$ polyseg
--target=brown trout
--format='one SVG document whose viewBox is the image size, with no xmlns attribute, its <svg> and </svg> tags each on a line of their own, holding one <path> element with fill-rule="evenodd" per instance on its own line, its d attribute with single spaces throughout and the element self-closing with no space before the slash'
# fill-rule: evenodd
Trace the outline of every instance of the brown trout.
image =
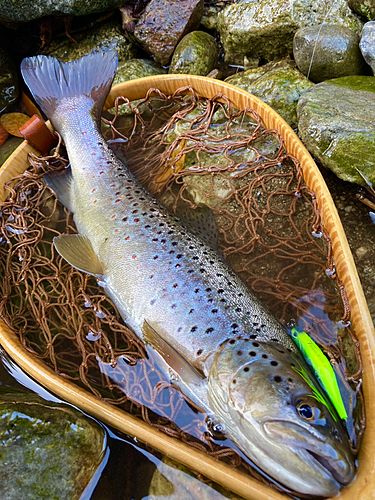
<svg viewBox="0 0 375 500">
<path fill-rule="evenodd" d="M 224 429 L 226 434 L 248 458 L 274 479 L 292 490 L 306 495 L 333 496 L 354 478 L 355 469 L 345 432 L 323 391 L 310 373 L 288 333 L 200 233 L 172 214 L 144 189 L 127 167 L 112 153 L 100 132 L 100 115 L 117 67 L 117 55 L 112 51 L 87 55 L 79 60 L 64 64 L 51 57 L 39 56 L 25 59 L 20 66 L 23 76 L 37 102 L 64 139 L 71 166 L 62 172 L 46 175 L 45 180 L 55 191 L 60 201 L 72 212 L 79 234 L 57 236 L 54 241 L 57 251 L 74 267 L 97 277 L 99 283 L 117 306 L 125 322 L 162 356 L 174 383 Z"/>
</svg>

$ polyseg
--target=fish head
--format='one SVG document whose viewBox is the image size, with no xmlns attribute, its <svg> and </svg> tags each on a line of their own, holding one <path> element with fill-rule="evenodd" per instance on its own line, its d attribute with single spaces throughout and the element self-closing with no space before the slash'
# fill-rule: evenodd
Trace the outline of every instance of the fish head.
<svg viewBox="0 0 375 500">
<path fill-rule="evenodd" d="M 336 495 L 341 487 L 354 479 L 355 468 L 347 436 L 333 407 L 301 356 L 274 342 L 265 342 L 243 338 L 233 338 L 223 343 L 213 358 L 209 374 L 209 400 L 216 417 L 224 426 L 226 434 L 247 457 L 273 478 L 293 491 L 309 495 L 325 497 Z"/>
</svg>

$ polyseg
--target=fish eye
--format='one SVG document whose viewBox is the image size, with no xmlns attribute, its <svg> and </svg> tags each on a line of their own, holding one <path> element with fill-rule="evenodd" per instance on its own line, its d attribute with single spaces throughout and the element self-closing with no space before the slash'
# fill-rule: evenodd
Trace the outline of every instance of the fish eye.
<svg viewBox="0 0 375 500">
<path fill-rule="evenodd" d="M 314 409 L 308 404 L 304 403 L 297 406 L 297 411 L 300 416 L 304 419 L 310 421 L 314 419 Z"/>
</svg>

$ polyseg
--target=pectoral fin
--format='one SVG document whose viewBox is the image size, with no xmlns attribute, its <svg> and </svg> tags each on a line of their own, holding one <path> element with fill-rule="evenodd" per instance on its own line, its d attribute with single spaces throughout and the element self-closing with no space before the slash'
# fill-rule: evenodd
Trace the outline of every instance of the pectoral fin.
<svg viewBox="0 0 375 500">
<path fill-rule="evenodd" d="M 202 375 L 190 365 L 186 359 L 180 354 L 167 342 L 163 339 L 161 337 L 149 323 L 145 319 L 143 327 L 143 338 L 145 342 L 153 347 L 162 357 L 167 364 L 186 384 L 197 385 L 201 383 L 203 379 Z"/>
<path fill-rule="evenodd" d="M 62 171 L 49 173 L 44 175 L 44 179 L 47 185 L 53 189 L 57 195 L 59 200 L 69 211 L 74 212 L 73 208 L 72 197 L 73 178 L 70 166 Z"/>
<path fill-rule="evenodd" d="M 79 234 L 59 235 L 53 239 L 54 244 L 57 251 L 65 260 L 75 268 L 89 274 L 102 279 L 105 274 L 103 267 L 94 251 L 90 241 L 87 237 Z"/>
</svg>

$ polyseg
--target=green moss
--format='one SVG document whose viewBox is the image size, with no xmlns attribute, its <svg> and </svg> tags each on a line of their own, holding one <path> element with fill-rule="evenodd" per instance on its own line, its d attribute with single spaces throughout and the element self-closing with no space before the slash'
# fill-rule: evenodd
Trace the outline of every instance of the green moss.
<svg viewBox="0 0 375 500">
<path fill-rule="evenodd" d="M 328 80 L 324 82 L 337 86 L 344 87 L 353 90 L 375 92 L 375 76 L 367 76 L 355 75 L 353 76 L 349 76 Z"/>
</svg>

